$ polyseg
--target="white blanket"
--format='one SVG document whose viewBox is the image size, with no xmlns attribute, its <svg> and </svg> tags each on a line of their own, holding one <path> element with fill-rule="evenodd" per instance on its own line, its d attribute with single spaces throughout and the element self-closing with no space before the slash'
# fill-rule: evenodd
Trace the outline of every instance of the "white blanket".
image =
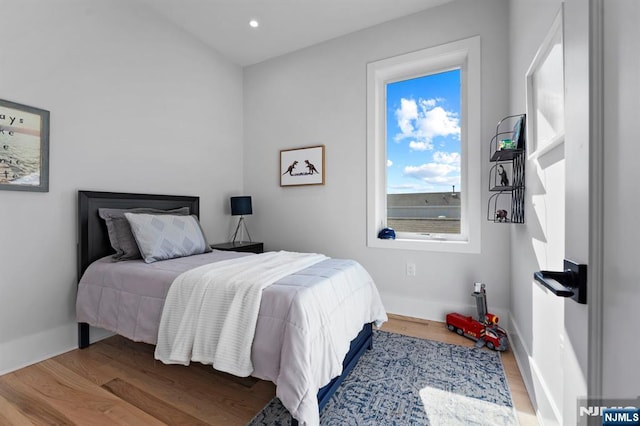
<svg viewBox="0 0 640 426">
<path fill-rule="evenodd" d="M 216 369 L 243 377 L 250 375 L 254 370 L 251 358 L 251 347 L 254 337 L 263 289 L 282 278 L 326 259 L 325 255 L 287 252 L 270 252 L 257 255 L 218 262 L 193 269 L 182 274 L 175 279 L 167 295 L 161 319 L 155 357 L 165 363 L 189 365 L 190 360 L 212 365 Z"/>
</svg>

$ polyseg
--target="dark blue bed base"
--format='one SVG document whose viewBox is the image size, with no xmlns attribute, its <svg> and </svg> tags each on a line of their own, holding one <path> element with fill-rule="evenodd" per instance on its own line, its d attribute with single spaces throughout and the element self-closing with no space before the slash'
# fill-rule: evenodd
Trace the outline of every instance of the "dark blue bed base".
<svg viewBox="0 0 640 426">
<path fill-rule="evenodd" d="M 318 397 L 319 409 L 322 410 L 334 392 L 354 367 L 365 350 L 373 348 L 372 335 L 372 323 L 368 323 L 363 326 L 363 328 L 355 339 L 351 343 L 350 348 L 343 362 L 343 373 L 339 376 L 335 378 L 325 386 L 319 390 Z"/>
<path fill-rule="evenodd" d="M 350 348 L 343 362 L 343 371 L 341 375 L 333 379 L 326 385 L 318 391 L 318 402 L 320 413 L 328 402 L 335 391 L 340 385 L 356 365 L 362 354 L 368 349 L 372 349 L 373 345 L 372 336 L 372 324 L 367 322 L 357 336 L 351 342 Z M 298 422 L 292 417 L 291 426 L 297 426 Z"/>
</svg>

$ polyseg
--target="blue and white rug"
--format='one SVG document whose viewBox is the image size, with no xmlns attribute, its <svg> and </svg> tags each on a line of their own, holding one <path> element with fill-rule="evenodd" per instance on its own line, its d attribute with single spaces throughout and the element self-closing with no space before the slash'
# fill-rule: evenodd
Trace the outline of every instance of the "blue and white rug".
<svg viewBox="0 0 640 426">
<path fill-rule="evenodd" d="M 517 425 L 518 423 L 499 353 L 485 349 L 479 349 L 421 339 L 374 330 L 374 348 L 365 352 L 356 366 L 334 394 L 321 413 L 320 425 L 382 425 L 386 426 L 425 425 Z M 253 426 L 263 425 L 278 426 L 290 425 L 290 415 L 275 397 L 248 425 Z"/>
</svg>

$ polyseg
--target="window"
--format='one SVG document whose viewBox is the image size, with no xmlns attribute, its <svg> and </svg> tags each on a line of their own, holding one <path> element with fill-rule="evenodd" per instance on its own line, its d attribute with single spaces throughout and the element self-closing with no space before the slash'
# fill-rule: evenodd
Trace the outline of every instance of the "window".
<svg viewBox="0 0 640 426">
<path fill-rule="evenodd" d="M 460 94 L 461 90 L 460 67 L 450 70 L 386 84 L 386 156 L 387 160 L 386 181 L 387 225 L 399 233 L 416 233 L 421 235 L 460 234 L 461 203 L 460 182 L 461 137 L 460 124 Z"/>
<path fill-rule="evenodd" d="M 367 67 L 368 162 L 367 167 L 367 181 L 368 193 L 367 236 L 368 246 L 463 252 L 480 252 L 480 196 L 481 192 L 480 127 L 480 38 L 475 37 L 371 63 Z M 396 240 L 379 240 L 376 235 L 384 226 L 396 229 Z"/>
</svg>

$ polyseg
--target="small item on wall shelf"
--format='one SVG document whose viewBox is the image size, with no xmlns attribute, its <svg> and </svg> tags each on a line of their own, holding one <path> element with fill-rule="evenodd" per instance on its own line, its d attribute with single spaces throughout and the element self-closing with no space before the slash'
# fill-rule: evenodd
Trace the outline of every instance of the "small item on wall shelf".
<svg viewBox="0 0 640 426">
<path fill-rule="evenodd" d="M 0 100 L 0 189 L 25 191 L 48 192 L 49 188 L 49 111 L 4 100 Z"/>
<path fill-rule="evenodd" d="M 508 214 L 507 210 L 503 209 L 500 209 L 496 211 L 496 221 L 499 222 L 508 222 Z"/>
<path fill-rule="evenodd" d="M 497 171 L 500 177 L 500 185 L 503 186 L 509 186 L 509 179 L 507 174 L 502 165 L 498 165 L 498 171 Z"/>
<path fill-rule="evenodd" d="M 521 115 L 514 126 L 513 133 L 513 144 L 514 144 L 513 148 L 518 149 L 525 149 L 526 137 L 525 139 L 526 127 L 525 129 L 526 123 L 526 115 Z"/>
<path fill-rule="evenodd" d="M 324 185 L 325 181 L 325 162 L 324 145 L 316 146 L 283 150 L 280 151 L 280 186 Z"/>
<path fill-rule="evenodd" d="M 515 145 L 514 146 L 514 141 L 511 139 L 501 139 L 498 148 L 498 150 L 514 149 Z"/>
</svg>

